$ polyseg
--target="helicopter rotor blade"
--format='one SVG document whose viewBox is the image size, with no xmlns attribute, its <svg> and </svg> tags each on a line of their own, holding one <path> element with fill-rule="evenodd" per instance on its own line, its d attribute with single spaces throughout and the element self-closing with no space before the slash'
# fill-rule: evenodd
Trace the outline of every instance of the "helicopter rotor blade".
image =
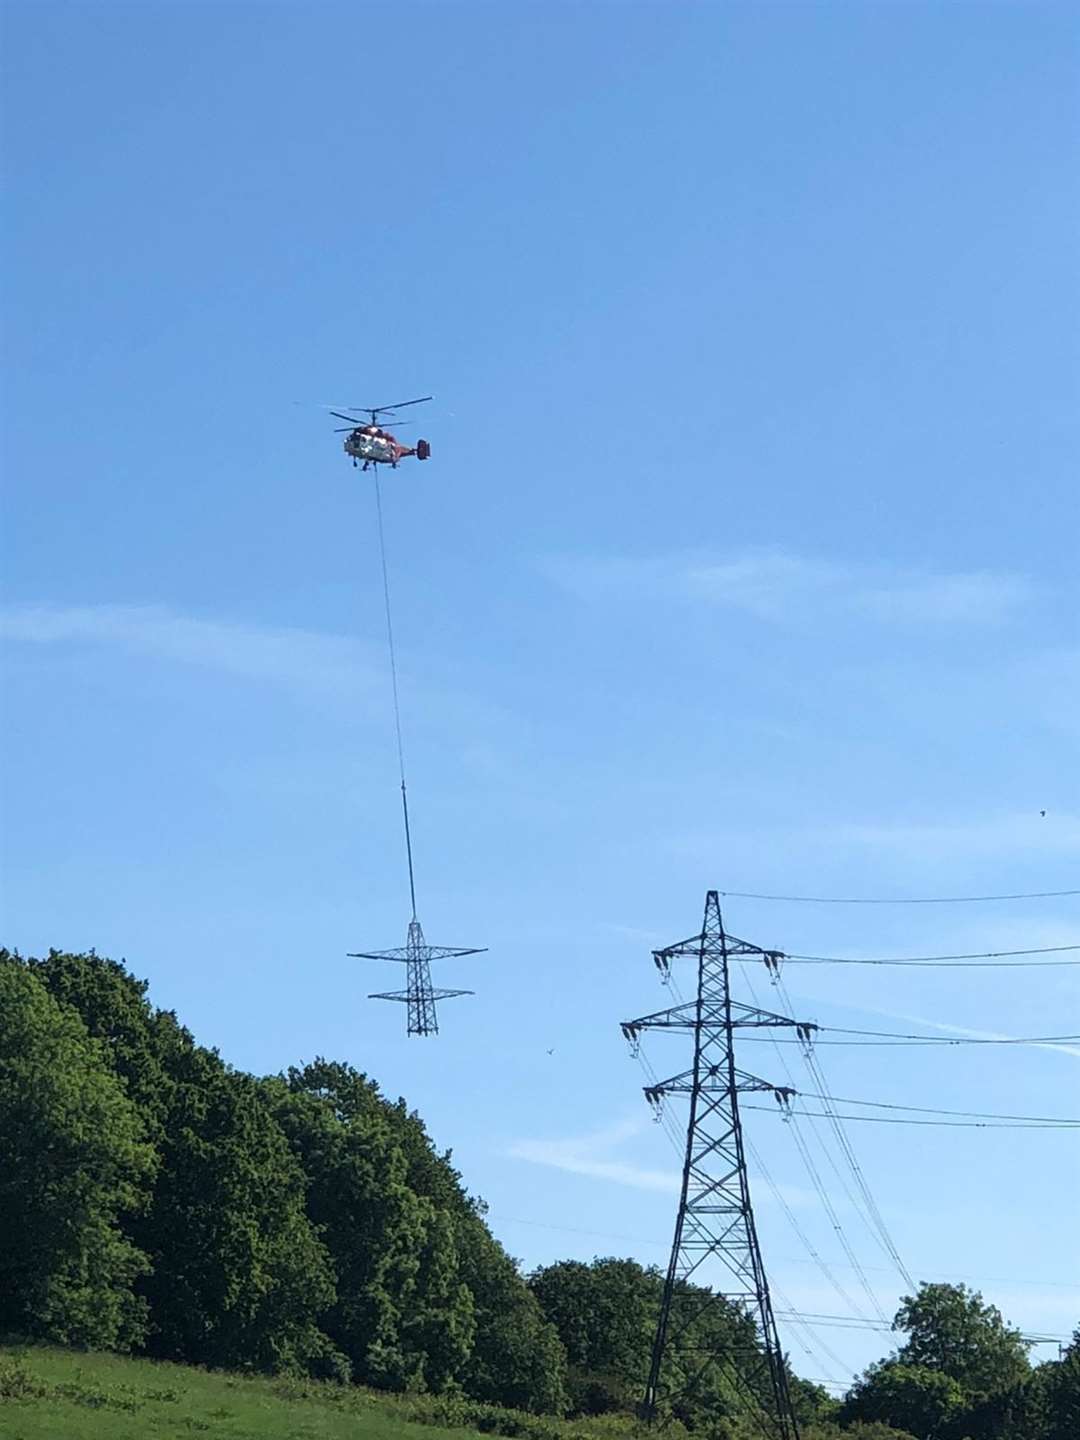
<svg viewBox="0 0 1080 1440">
<path fill-rule="evenodd" d="M 433 399 L 433 396 L 426 396 L 404 402 L 398 402 L 392 405 L 386 405 L 379 407 L 353 407 L 361 409 L 373 409 L 375 413 L 383 413 L 391 411 L 420 403 L 425 403 Z"/>
<path fill-rule="evenodd" d="M 358 428 L 367 428 L 367 421 L 363 422 L 358 422 L 345 427 L 336 427 L 332 433 L 343 433 L 350 432 Z M 404 422 L 392 421 L 395 430 L 408 427 L 413 427 L 416 422 L 406 421 Z"/>
<path fill-rule="evenodd" d="M 332 410 L 329 413 L 335 417 L 351 422 L 354 427 L 369 423 L 362 419 L 358 419 L 348 415 Z"/>
</svg>

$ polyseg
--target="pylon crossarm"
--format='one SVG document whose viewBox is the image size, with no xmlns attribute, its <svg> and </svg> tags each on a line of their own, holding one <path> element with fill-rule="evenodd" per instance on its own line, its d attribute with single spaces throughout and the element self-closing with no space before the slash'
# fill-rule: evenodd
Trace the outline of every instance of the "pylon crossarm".
<svg viewBox="0 0 1080 1440">
<path fill-rule="evenodd" d="M 425 992 L 426 1000 L 439 1000 L 476 994 L 469 990 L 433 989 Z M 368 998 L 407 1002 L 411 999 L 417 998 L 414 993 L 407 990 L 395 992 L 380 992 L 368 994 Z"/>
<path fill-rule="evenodd" d="M 406 964 L 417 957 L 418 949 L 407 947 L 398 947 L 382 951 L 370 952 L 347 952 L 348 958 L 357 958 L 394 961 Z M 418 948 L 423 951 L 422 957 L 430 961 L 444 958 L 465 956 L 486 953 L 486 947 L 476 948 L 463 948 L 439 946 L 430 946 L 425 944 Z"/>
<path fill-rule="evenodd" d="M 628 1040 L 632 1040 L 638 1032 L 651 1029 L 675 1029 L 686 1030 L 693 1029 L 697 1023 L 697 1006 L 692 1003 L 686 1003 L 621 1023 L 622 1031 Z"/>
<path fill-rule="evenodd" d="M 707 952 L 718 945 L 718 935 L 705 931 L 697 935 L 653 951 L 654 961 L 658 964 L 678 958 L 699 959 L 703 951 Z M 763 959 L 784 958 L 782 953 L 753 945 L 729 934 L 724 934 L 723 942 L 729 959 L 748 957 L 759 957 Z"/>
<path fill-rule="evenodd" d="M 815 1031 L 819 1028 L 815 1023 L 802 1021 L 732 1001 L 731 1005 L 733 1026 L 741 1028 L 760 1026 L 778 1026 Z"/>
<path fill-rule="evenodd" d="M 785 1100 L 798 1093 L 791 1087 L 778 1086 L 771 1082 L 760 1078 L 736 1068 L 734 1072 L 737 1083 L 737 1089 L 741 1092 L 771 1092 L 780 1100 Z"/>
</svg>

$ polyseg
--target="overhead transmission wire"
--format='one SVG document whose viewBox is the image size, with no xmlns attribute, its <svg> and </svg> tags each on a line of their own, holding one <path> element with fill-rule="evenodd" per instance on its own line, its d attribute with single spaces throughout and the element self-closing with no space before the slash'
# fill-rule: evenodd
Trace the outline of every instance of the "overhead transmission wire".
<svg viewBox="0 0 1080 1440">
<path fill-rule="evenodd" d="M 787 903 L 867 905 L 917 905 L 942 904 L 982 903 L 1036 899 L 1070 897 L 1080 895 L 1080 888 L 1034 892 L 962 896 L 902 897 L 847 897 L 774 894 L 751 892 L 719 891 L 721 897 Z"/>
<path fill-rule="evenodd" d="M 897 1103 L 863 1100 L 806 1092 L 799 1092 L 800 1099 L 811 1099 L 845 1105 L 855 1105 L 865 1107 L 939 1116 L 1023 1122 L 1042 1125 L 1080 1126 L 1080 1118 L 1059 1116 L 1053 1117 L 1022 1115 L 994 1112 L 971 1112 L 933 1107 L 917 1107 Z"/>
<path fill-rule="evenodd" d="M 881 1319 L 885 1319 L 884 1312 L 844 1229 L 798 1124 L 798 1118 L 789 1112 L 791 1132 L 801 1161 L 822 1204 L 836 1236 L 872 1308 Z M 811 1125 L 811 1131 L 830 1164 L 854 1210 L 859 1214 L 859 1208 L 822 1137 L 816 1126 Z M 778 1059 L 791 1086 L 797 1090 L 795 1079 L 784 1055 L 775 1043 L 776 1036 L 770 1036 L 774 1043 Z M 830 1275 L 830 1282 L 844 1297 L 853 1310 L 859 1313 L 859 1308 L 843 1290 L 838 1281 Z M 748 976 L 743 976 L 755 1005 L 761 1009 L 756 992 Z"/>
<path fill-rule="evenodd" d="M 835 1040 L 815 1040 L 815 1045 L 858 1046 L 869 1048 L 900 1048 L 923 1045 L 959 1046 L 972 1045 L 1020 1045 L 1045 1046 L 1080 1041 L 1080 1034 L 1013 1037 L 983 1036 L 932 1036 L 910 1033 L 845 1029 L 838 1027 L 820 1026 L 820 1031 L 825 1032 L 884 1037 L 879 1039 Z M 746 1041 L 750 1043 L 768 1043 L 767 1037 L 747 1036 Z M 776 1044 L 803 1045 L 799 1040 L 777 1039 Z"/>
<path fill-rule="evenodd" d="M 374 466 L 374 488 L 376 501 L 377 523 L 381 562 L 388 645 L 390 665 L 396 738 L 409 879 L 412 921 L 417 919 L 414 871 L 408 807 L 404 753 L 389 582 L 378 466 Z"/>
<path fill-rule="evenodd" d="M 843 1125 L 843 1119 L 829 1100 L 822 1100 L 823 1106 L 838 1143 L 851 1171 L 858 1189 L 864 1200 L 872 1221 L 873 1228 L 898 1272 L 910 1290 L 915 1290 L 915 1283 L 901 1257 L 874 1196 L 864 1175 Z M 809 1040 L 802 1048 L 802 1058 L 823 1095 L 827 1096 L 832 1093 Z M 792 1002 L 781 974 L 776 974 L 775 979 L 778 990 L 786 1007 L 792 1012 Z"/>
<path fill-rule="evenodd" d="M 872 957 L 840 957 L 792 953 L 783 955 L 784 963 L 954 968 L 970 969 L 985 968 L 1024 968 L 1080 965 L 1080 959 L 1066 960 L 1016 960 L 1010 957 L 1041 955 L 1080 951 L 1080 943 L 998 951 L 974 952 L 921 956 Z"/>
<path fill-rule="evenodd" d="M 1072 1120 L 1036 1122 L 953 1120 L 843 1114 L 837 1116 L 837 1120 L 879 1124 L 945 1128 L 959 1128 L 1049 1130 L 1075 1130 L 1080 1127 L 1080 1122 Z M 816 1111 L 800 1109 L 787 1112 L 805 1117 L 830 1118 L 836 1112 L 826 1109 Z M 776 1113 L 771 1107 L 749 1104 L 745 1108 Z"/>
</svg>

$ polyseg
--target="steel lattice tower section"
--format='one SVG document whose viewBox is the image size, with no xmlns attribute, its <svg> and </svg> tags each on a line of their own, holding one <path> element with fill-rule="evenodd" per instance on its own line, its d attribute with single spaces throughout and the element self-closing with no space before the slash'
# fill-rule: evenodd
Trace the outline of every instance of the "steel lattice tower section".
<svg viewBox="0 0 1080 1440">
<path fill-rule="evenodd" d="M 794 1027 L 805 1037 L 816 1027 L 732 1000 L 728 960 L 758 960 L 774 971 L 782 957 L 724 933 L 717 891 L 708 891 L 701 934 L 654 952 L 654 961 L 666 982 L 676 959 L 685 958 L 697 961 L 696 999 L 622 1024 L 623 1033 L 636 1051 L 641 1032 L 648 1030 L 686 1031 L 694 1036 L 693 1068 L 644 1088 L 647 1100 L 658 1110 L 665 1096 L 688 1094 L 690 1107 L 679 1206 L 642 1408 L 645 1419 L 654 1420 L 661 1400 L 669 1405 L 688 1392 L 711 1364 L 729 1367 L 735 1380 L 757 1399 L 776 1440 L 800 1440 L 752 1212 L 738 1103 L 739 1091 L 770 1092 L 785 1106 L 794 1092 L 738 1069 L 733 1035 L 737 1028 Z M 704 1335 L 699 1343 L 700 1363 L 678 1395 L 664 1391 L 665 1355 L 671 1345 L 694 1352 L 694 1326 L 714 1301 L 722 1299 L 754 1320 L 759 1344 L 740 1354 L 716 1354 Z M 728 1274 L 718 1289 L 702 1275 L 707 1262 L 716 1260 Z"/>
<path fill-rule="evenodd" d="M 406 947 L 373 952 L 350 952 L 350 958 L 397 961 L 406 965 L 406 990 L 375 993 L 367 997 L 402 1002 L 407 1005 L 407 1035 L 438 1035 L 436 1001 L 475 993 L 469 990 L 433 988 L 429 966 L 432 960 L 483 953 L 483 949 L 433 946 L 426 943 L 421 926 L 415 914 L 408 925 Z"/>
</svg>

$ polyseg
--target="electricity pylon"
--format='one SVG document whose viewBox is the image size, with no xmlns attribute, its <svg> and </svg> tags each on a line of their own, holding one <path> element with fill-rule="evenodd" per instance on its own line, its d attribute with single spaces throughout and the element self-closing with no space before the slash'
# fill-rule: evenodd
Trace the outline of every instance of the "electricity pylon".
<svg viewBox="0 0 1080 1440">
<path fill-rule="evenodd" d="M 795 1027 L 804 1039 L 817 1027 L 731 1000 L 729 959 L 758 960 L 775 971 L 781 956 L 725 934 L 716 890 L 707 892 L 702 933 L 653 953 L 663 979 L 670 979 L 673 960 L 687 958 L 697 961 L 696 998 L 621 1025 L 635 1052 L 643 1030 L 687 1031 L 694 1036 L 693 1066 L 688 1070 L 644 1088 L 646 1097 L 657 1110 L 667 1095 L 688 1094 L 690 1107 L 679 1206 L 642 1407 L 643 1417 L 654 1420 L 661 1400 L 668 1406 L 689 1395 L 710 1366 L 724 1367 L 753 1400 L 777 1440 L 800 1440 L 752 1212 L 737 1096 L 740 1091 L 770 1092 L 785 1106 L 795 1092 L 738 1069 L 735 1060 L 734 1032 L 738 1028 Z M 735 1352 L 694 1329 L 718 1300 L 754 1321 L 757 1343 Z M 677 1394 L 666 1383 L 665 1352 L 677 1344 L 681 1356 L 692 1355 L 696 1365 Z"/>
<path fill-rule="evenodd" d="M 482 949 L 433 946 L 426 943 L 421 926 L 414 913 L 409 925 L 405 947 L 374 952 L 351 952 L 350 958 L 378 959 L 395 961 L 406 964 L 406 987 L 404 991 L 375 993 L 367 997 L 402 1002 L 407 1005 L 407 1035 L 425 1035 L 438 1034 L 436 1001 L 475 993 L 467 990 L 434 989 L 431 982 L 430 965 L 431 960 L 483 953 Z"/>
</svg>

